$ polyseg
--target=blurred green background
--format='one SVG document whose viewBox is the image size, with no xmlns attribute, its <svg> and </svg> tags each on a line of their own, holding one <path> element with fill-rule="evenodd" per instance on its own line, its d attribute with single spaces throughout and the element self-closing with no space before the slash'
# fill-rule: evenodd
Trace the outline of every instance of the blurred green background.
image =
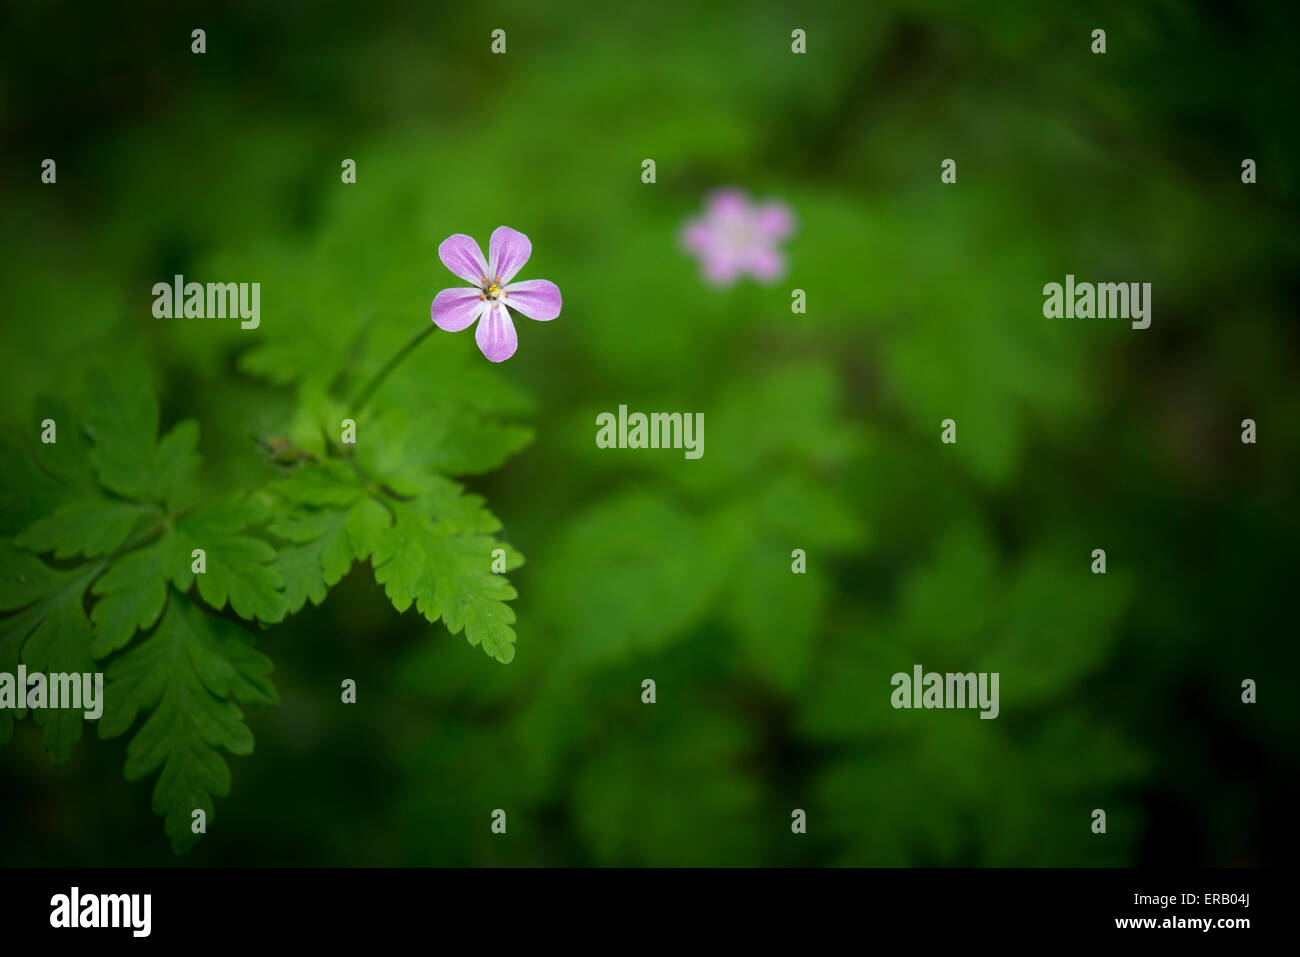
<svg viewBox="0 0 1300 957">
<path fill-rule="evenodd" d="M 175 859 L 149 806 L 154 781 L 123 781 L 124 742 L 85 735 L 67 766 L 53 769 L 29 720 L 0 753 L 0 864 L 1250 865 L 1282 861 L 1294 843 L 1296 500 L 1300 407 L 1296 392 L 1296 7 L 1292 4 L 682 3 L 635 7 L 602 3 L 447 5 L 232 3 L 219 8 L 6 3 L 0 13 L 1 424 L 31 445 L 33 398 L 52 391 L 75 405 L 92 366 L 153 383 L 167 424 L 192 416 L 202 425 L 203 495 L 251 486 L 274 475 L 248 434 L 280 431 L 343 370 L 368 368 L 428 322 L 431 297 L 456 282 L 436 258 L 443 237 L 512 225 L 533 239 L 524 278 L 552 278 L 564 291 L 563 315 L 546 325 L 520 320 L 517 356 L 490 367 L 467 334 L 435 333 L 407 359 L 375 407 L 408 394 L 441 468 L 483 495 L 529 563 L 515 573 L 518 655 L 504 666 L 411 612 L 399 616 L 360 565 L 321 604 L 259 634 L 282 704 L 248 711 L 257 751 L 230 761 L 234 786 L 196 850 Z M 677 233 L 712 188 L 731 184 L 789 203 L 800 221 L 783 282 L 706 288 Z M 1001 716 L 891 709 L 889 675 L 913 666 L 1001 673 Z M 154 319 L 151 286 L 173 277 L 262 283 L 262 327 Z M 705 413 L 705 456 L 595 448 L 595 415 L 619 406 Z M 1042 287 L 1064 277 L 1153 283 L 1153 325 L 1042 318 Z M 57 186 L 39 184 L 43 158 L 58 160 Z M 790 289 L 807 290 L 808 315 L 791 315 Z M 791 809 L 808 811 L 808 835 L 790 834 Z M 1240 703 L 1243 678 L 1260 682 L 1258 705 Z M 958 420 L 958 444 L 939 444 L 944 417 Z M 341 679 L 358 681 L 358 704 L 339 703 Z M 492 809 L 508 810 L 508 835 L 489 832 Z M 940 161 L 957 160 L 958 184 L 940 185 Z M 1258 420 L 1259 444 L 1240 444 L 1245 417 Z M 1108 834 L 1090 833 L 1092 808 L 1108 811 Z M 808 574 L 790 574 L 793 548 L 807 550 Z M 1240 183 L 1244 157 L 1258 162 L 1258 185 Z M 1107 549 L 1108 575 L 1088 571 L 1096 547 Z M 340 184 L 342 159 L 357 161 L 357 185 Z M 507 54 L 490 54 L 492 29 L 507 30 Z M 193 28 L 207 30 L 207 54 L 190 54 Z M 807 31 L 807 55 L 790 53 L 792 29 Z M 642 679 L 657 680 L 658 703 L 641 704 Z M 1096 27 L 1108 31 L 1104 57 L 1088 51 Z M 657 183 L 641 183 L 642 159 L 657 161 Z"/>
</svg>

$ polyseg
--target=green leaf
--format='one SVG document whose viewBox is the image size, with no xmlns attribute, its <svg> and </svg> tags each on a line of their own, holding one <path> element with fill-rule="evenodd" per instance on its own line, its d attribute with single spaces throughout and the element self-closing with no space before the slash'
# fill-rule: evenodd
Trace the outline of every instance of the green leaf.
<svg viewBox="0 0 1300 957">
<path fill-rule="evenodd" d="M 160 770 L 153 797 L 153 811 L 165 818 L 164 828 L 176 853 L 184 852 L 199 839 L 190 829 L 193 811 L 202 808 L 210 825 L 214 814 L 213 799 L 230 793 L 230 771 L 219 749 L 242 756 L 251 753 L 255 744 L 238 705 L 266 705 L 278 703 L 277 694 L 269 679 L 271 661 L 254 649 L 252 639 L 232 623 L 206 615 L 181 595 L 173 594 L 160 624 L 151 635 L 114 662 L 107 671 L 106 707 L 99 729 L 101 738 L 113 738 L 128 730 L 141 712 L 150 714 L 128 745 L 124 776 L 136 781 Z"/>
<path fill-rule="evenodd" d="M 308 598 L 317 606 L 324 600 L 327 590 L 346 575 L 355 559 L 364 559 L 369 556 L 380 533 L 390 522 L 389 514 L 373 499 L 362 497 L 347 508 L 299 509 L 281 516 L 268 527 L 272 533 L 297 544 L 281 547 L 277 552 L 276 567 L 284 579 L 288 612 L 293 613 L 299 610 Z"/>
<path fill-rule="evenodd" d="M 953 526 L 935 546 L 933 556 L 914 570 L 904 581 L 900 596 L 899 621 L 905 637 L 918 654 L 941 650 L 946 653 L 982 636 L 993 618 L 1002 588 L 995 546 L 984 529 L 975 523 L 964 522 Z"/>
<path fill-rule="evenodd" d="M 156 622 L 163 609 L 166 597 L 167 550 L 164 542 L 160 541 L 130 553 L 116 561 L 108 571 L 93 584 L 92 593 L 101 597 L 92 610 L 91 617 L 95 627 L 96 637 L 91 649 L 94 656 L 100 658 L 126 645 L 138 630 L 147 630 Z"/>
<path fill-rule="evenodd" d="M 15 673 L 20 660 L 32 671 L 48 675 L 56 673 L 89 673 L 96 670 L 90 652 L 92 630 L 84 611 L 85 591 L 104 566 L 101 561 L 66 570 L 51 568 L 39 559 L 15 548 L 8 542 L 0 542 L 0 611 L 16 612 L 0 620 L 0 672 Z M 69 708 L 33 708 L 33 720 L 44 727 L 44 743 L 56 765 L 64 764 L 82 733 L 83 711 Z M 0 710 L 0 741 L 7 741 L 12 733 L 12 717 L 8 710 Z"/>
<path fill-rule="evenodd" d="M 768 546 L 750 555 L 744 567 L 737 569 L 725 611 L 728 620 L 740 639 L 743 651 L 753 667 L 776 688 L 790 692 L 802 686 L 807 679 L 817 642 L 823 634 L 825 608 L 830 588 L 826 576 L 815 568 L 801 574 L 792 573 L 789 552 Z M 778 594 L 781 600 L 771 600 Z"/>
<path fill-rule="evenodd" d="M 156 441 L 159 419 L 157 399 L 141 386 L 100 381 L 91 385 L 92 408 L 85 418 L 87 430 L 94 442 L 90 458 L 100 482 L 106 489 L 142 502 L 169 504 L 176 490 L 197 468 L 198 424 L 189 420 L 179 423 L 160 441 Z"/>
<path fill-rule="evenodd" d="M 274 491 L 288 500 L 288 511 L 280 510 L 268 529 L 273 534 L 294 544 L 278 548 L 276 565 L 285 582 L 286 599 L 289 613 L 296 613 L 309 598 L 315 605 L 322 602 L 328 590 L 346 574 L 355 560 L 369 557 L 378 536 L 392 521 L 383 506 L 368 496 L 357 475 L 342 462 L 334 460 L 323 464 L 304 467 L 276 485 Z"/>
<path fill-rule="evenodd" d="M 385 586 L 386 594 L 400 613 L 413 604 L 431 623 L 441 619 L 453 635 L 464 630 L 467 640 L 505 664 L 514 658 L 514 611 L 504 603 L 518 594 L 506 578 L 491 571 L 493 549 L 500 547 L 494 538 L 478 534 L 458 534 L 456 529 L 486 524 L 473 507 L 460 503 L 451 510 L 454 521 L 442 522 L 409 503 L 394 502 L 395 524 L 377 539 L 373 559 L 376 580 Z"/>
<path fill-rule="evenodd" d="M 744 503 L 751 516 L 752 524 L 771 537 L 773 541 L 788 542 L 807 548 L 817 546 L 832 550 L 857 551 L 868 545 L 869 537 L 859 516 L 826 482 L 818 483 L 800 475 L 784 474 L 762 485 L 753 497 Z"/>
<path fill-rule="evenodd" d="M 332 460 L 323 463 L 304 466 L 296 470 L 273 487 L 274 493 L 294 503 L 313 505 L 349 505 L 365 492 L 358 476 L 342 461 Z"/>
<path fill-rule="evenodd" d="M 1092 575 L 1085 550 L 1073 557 L 1053 552 L 1036 553 L 1025 560 L 1007 590 L 1004 609 L 995 638 L 985 650 L 974 669 L 1001 673 L 1002 688 L 1017 688 L 1014 695 L 1003 694 L 1003 707 L 1010 710 L 1046 701 L 1055 701 L 1102 662 L 1119 636 L 1119 623 L 1133 593 L 1132 577 L 1114 569 L 1105 575 Z"/>
<path fill-rule="evenodd" d="M 491 537 L 501 524 L 478 496 L 466 494 L 460 485 L 423 467 L 402 468 L 402 459 L 360 450 L 358 463 L 366 470 L 389 469 L 367 484 L 348 464 L 336 461 L 303 467 L 275 486 L 274 491 L 294 504 L 268 528 L 274 534 L 295 544 L 281 550 L 276 564 L 285 582 L 289 610 L 299 609 L 307 599 L 319 603 L 328 587 L 345 575 L 353 560 L 371 558 L 376 578 L 399 613 L 414 605 L 432 623 L 441 619 L 452 635 L 464 631 L 468 641 L 503 663 L 514 656 L 514 611 L 505 603 L 518 595 L 505 576 L 492 572 L 493 550 L 505 548 L 507 569 L 522 565 L 522 555 Z"/>
<path fill-rule="evenodd" d="M 413 403 L 393 406 L 361 424 L 366 440 L 362 448 L 371 455 L 370 464 L 374 471 L 384 473 L 400 470 L 433 470 L 450 475 L 478 474 L 493 470 L 532 440 L 534 430 L 526 427 L 499 423 L 491 418 L 457 405 L 417 400 Z M 417 433 L 421 436 L 418 444 L 406 442 L 407 437 Z"/>
<path fill-rule="evenodd" d="M 465 493 L 461 485 L 443 477 L 423 472 L 387 477 L 384 484 L 411 498 L 404 503 L 410 511 L 437 524 L 442 534 L 463 535 L 489 535 L 499 530 L 502 524 L 486 507 L 482 497 Z"/>
<path fill-rule="evenodd" d="M 576 806 L 588 809 L 576 822 L 579 835 L 600 864 L 686 866 L 699 863 L 701 853 L 724 865 L 760 864 L 764 858 L 764 844 L 754 836 L 762 831 L 762 791 L 750 754 L 753 748 L 750 729 L 734 716 L 705 707 L 692 707 L 689 719 L 628 723 L 613 746 L 594 743 L 580 754 L 571 785 Z M 717 828 L 716 821 L 731 821 L 735 827 Z M 674 813 L 662 813 L 670 805 Z"/>
<path fill-rule="evenodd" d="M 168 576 L 182 592 L 188 592 L 197 579 L 198 592 L 208 604 L 219 611 L 228 604 L 241 617 L 271 623 L 282 620 L 288 609 L 283 578 L 275 564 L 276 552 L 266 541 L 246 533 L 249 529 L 264 525 L 270 517 L 270 511 L 258 500 L 236 497 L 200 508 L 176 522 L 174 534 L 169 545 Z M 195 574 L 192 570 L 196 549 L 203 549 L 206 566 L 206 572 Z"/>
<path fill-rule="evenodd" d="M 55 442 L 46 444 L 31 435 L 31 447 L 14 436 L 0 435 L 0 459 L 6 466 L 0 470 L 0 533 L 13 534 L 52 512 L 59 506 L 95 488 L 95 481 L 88 458 L 89 448 L 88 440 L 77 419 L 61 399 L 41 398 L 36 401 L 30 420 L 34 426 L 48 419 L 54 421 L 56 427 Z"/>
<path fill-rule="evenodd" d="M 392 516 L 386 507 L 374 499 L 367 498 L 359 501 L 348 511 L 346 522 L 347 532 L 353 555 L 358 560 L 363 561 L 369 559 L 380 544 L 392 523 Z M 518 558 L 518 562 L 511 562 L 508 567 L 513 568 L 522 563 L 522 557 L 515 553 Z"/>
<path fill-rule="evenodd" d="M 39 553 L 53 552 L 55 558 L 62 559 L 81 554 L 90 557 L 111 553 L 120 548 L 141 519 L 161 516 L 157 509 L 141 504 L 117 501 L 96 496 L 76 500 L 61 506 L 52 514 L 33 523 L 15 539 L 17 546 Z"/>
<path fill-rule="evenodd" d="M 643 492 L 633 492 L 598 504 L 577 518 L 560 539 L 554 552 L 542 564 L 540 593 L 546 596 L 553 626 L 568 635 L 568 655 L 585 663 L 607 662 L 643 652 L 656 652 L 682 637 L 706 615 L 727 570 L 719 552 L 726 548 L 711 541 L 694 518 L 672 503 Z"/>
</svg>

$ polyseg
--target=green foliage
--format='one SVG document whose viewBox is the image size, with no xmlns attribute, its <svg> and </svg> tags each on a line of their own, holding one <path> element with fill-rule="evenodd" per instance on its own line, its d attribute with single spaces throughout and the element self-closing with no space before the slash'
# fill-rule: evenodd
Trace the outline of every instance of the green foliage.
<svg viewBox="0 0 1300 957">
<path fill-rule="evenodd" d="M 214 813 L 212 798 L 230 793 L 230 771 L 218 748 L 240 756 L 253 751 L 253 737 L 237 705 L 274 705 L 279 700 L 269 678 L 272 662 L 253 648 L 253 639 L 242 629 L 206 613 L 177 593 L 156 630 L 108 665 L 105 710 L 99 730 L 102 738 L 113 738 L 131 729 L 140 713 L 149 713 L 128 745 L 124 776 L 131 782 L 158 772 L 152 809 L 165 818 L 164 828 L 176 852 L 188 849 L 199 838 L 192 830 L 192 811 L 203 810 L 209 823 Z"/>
<path fill-rule="evenodd" d="M 136 708 L 127 752 L 133 773 L 158 774 L 170 832 L 223 791 L 225 759 L 256 733 L 257 752 L 229 766 L 240 779 L 192 861 L 231 864 L 1008 864 L 1259 863 L 1290 777 L 1300 712 L 1266 680 L 1299 668 L 1291 632 L 1300 397 L 1294 387 L 1295 127 L 1275 121 L 1291 107 L 1297 8 L 1109 4 L 1107 56 L 1087 52 L 1091 13 L 1029 4 L 811 4 L 800 12 L 810 52 L 792 56 L 784 13 L 742 4 L 590 5 L 576 14 L 503 0 L 511 54 L 493 58 L 474 9 L 413 4 L 398 25 L 353 7 L 331 17 L 265 5 L 214 16 L 209 35 L 262 37 L 197 59 L 185 52 L 183 14 L 84 11 L 94 29 L 67 32 L 29 4 L 0 38 L 18 141 L 60 158 L 58 187 L 37 184 L 29 148 L 7 151 L 0 274 L 0 418 L 0 669 L 25 657 L 106 668 Z M 58 774 L 59 826 L 48 827 L 50 774 L 38 741 L 66 755 L 82 719 L 50 711 L 0 752 L 0 832 L 7 862 L 160 863 L 168 849 L 98 748 L 78 747 Z M 436 258 L 438 242 L 457 231 L 485 239 L 504 223 L 533 239 L 526 273 L 561 285 L 565 312 L 553 323 L 518 322 L 520 350 L 503 368 L 484 362 L 469 333 L 432 335 L 357 409 L 351 400 L 428 319 L 431 296 L 456 281 Z M 713 187 L 731 183 L 789 203 L 799 220 L 783 282 L 709 288 L 678 244 L 681 225 Z M 1039 290 L 1070 271 L 1080 279 L 1154 281 L 1153 327 L 1043 320 Z M 147 286 L 173 276 L 262 282 L 262 325 L 153 319 Z M 893 710 L 890 675 L 925 668 L 1000 671 L 1002 715 Z M 596 449 L 594 418 L 618 405 L 705 414 L 704 451 Z M 274 659 L 279 707 L 258 708 L 261 671 L 229 640 L 243 635 Z M 97 364 L 140 386 L 107 405 L 76 387 Z M 494 658 L 428 636 L 430 619 L 458 630 Z M 108 114 L 84 76 L 120 76 Z M 166 682 L 149 662 L 199 648 Z M 1239 679 L 1261 679 L 1259 705 L 1240 705 Z M 1235 424 L 1257 417 L 1261 443 L 1242 447 Z M 141 47 L 175 53 L 126 63 L 114 50 Z M 505 547 L 511 582 L 489 572 L 492 548 Z M 207 547 L 208 574 L 191 576 L 189 547 Z M 59 422 L 58 445 L 34 442 L 44 418 Z M 359 704 L 339 705 L 341 678 L 357 680 Z M 495 807 L 509 810 L 509 835 L 487 830 Z M 1106 837 L 1088 831 L 1093 807 L 1108 809 Z M 1241 184 L 1238 163 L 1256 158 L 1260 183 Z M 791 809 L 808 811 L 808 834 L 789 834 Z M 338 181 L 342 156 L 358 161 L 356 185 Z M 958 420 L 958 444 L 937 442 L 945 417 Z M 939 183 L 939 162 L 957 159 L 958 183 Z M 1109 573 L 1089 572 L 1094 547 L 1107 548 Z M 356 420 L 358 444 L 340 445 L 342 419 Z M 808 313 L 790 313 L 791 289 L 807 291 Z M 644 157 L 658 161 L 658 183 L 640 183 Z M 658 681 L 658 703 L 640 703 L 644 679 Z"/>
<path fill-rule="evenodd" d="M 53 569 L 5 541 L 0 548 L 0 611 L 16 612 L 0 621 L 0 669 L 13 675 L 21 661 L 33 671 L 77 673 L 93 671 L 90 649 L 93 635 L 83 607 L 87 587 L 104 566 L 101 561 L 66 570 Z M 44 742 L 56 765 L 66 761 L 74 744 L 81 738 L 82 713 L 71 710 L 40 709 L 34 716 L 37 723 L 44 726 Z M 0 742 L 7 741 L 13 732 L 13 718 L 8 710 L 0 711 Z"/>
<path fill-rule="evenodd" d="M 330 448 L 326 456 L 298 455 L 287 475 L 205 504 L 178 506 L 191 496 L 199 464 L 197 423 L 186 419 L 159 437 L 159 403 L 146 388 L 99 376 L 91 381 L 80 417 L 59 404 L 56 421 L 62 438 L 28 452 L 16 440 L 6 440 L 17 464 L 4 489 L 4 527 L 22 529 L 0 543 L 0 612 L 0 670 L 13 673 L 21 660 L 31 672 L 88 674 L 106 668 L 107 683 L 99 736 L 110 739 L 136 729 L 127 747 L 125 777 L 131 781 L 158 774 L 152 803 L 177 854 L 193 846 L 192 813 L 200 808 L 211 822 L 214 798 L 228 795 L 232 777 L 221 751 L 243 756 L 253 751 L 253 736 L 239 707 L 277 704 L 270 659 L 254 649 L 253 627 L 279 622 L 311 600 L 318 605 L 356 561 L 370 561 L 399 613 L 415 602 L 422 614 L 506 663 L 514 656 L 514 614 L 505 602 L 517 596 L 506 578 L 489 570 L 500 522 L 457 484 L 431 472 L 425 458 L 366 455 Z M 66 762 L 82 734 L 83 710 L 33 709 L 54 764 Z M 13 734 L 13 714 L 0 710 L 0 742 Z M 416 449 L 389 419 L 387 439 Z M 523 558 L 508 548 L 512 568 Z"/>
<path fill-rule="evenodd" d="M 409 471 L 369 472 L 358 463 L 375 464 L 370 455 L 322 466 L 308 465 L 269 490 L 282 502 L 270 530 L 295 545 L 280 552 L 280 561 L 292 610 L 297 610 L 308 597 L 318 604 L 328 587 L 336 583 L 356 560 L 371 559 L 376 578 L 399 613 L 413 605 L 431 624 L 441 619 L 453 635 L 464 631 L 468 641 L 503 663 L 514 657 L 514 612 L 504 603 L 518 595 L 503 575 L 491 572 L 493 551 L 501 546 L 493 536 L 501 525 L 476 496 L 465 495 L 460 485 L 436 475 Z M 522 555 L 507 549 L 507 570 L 522 564 Z"/>
</svg>

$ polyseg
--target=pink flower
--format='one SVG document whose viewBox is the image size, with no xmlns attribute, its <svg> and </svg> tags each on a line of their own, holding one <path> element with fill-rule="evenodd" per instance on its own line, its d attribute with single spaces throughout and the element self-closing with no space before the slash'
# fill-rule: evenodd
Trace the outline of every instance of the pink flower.
<svg viewBox="0 0 1300 957">
<path fill-rule="evenodd" d="M 474 239 L 464 234 L 451 235 L 439 246 L 439 256 L 445 266 L 473 288 L 445 288 L 434 297 L 431 308 L 432 321 L 441 329 L 451 332 L 462 331 L 480 319 L 475 336 L 479 348 L 489 361 L 501 362 L 511 357 L 517 349 L 517 334 L 507 306 L 534 320 L 549 321 L 559 316 L 562 303 L 560 291 L 555 283 L 545 280 L 511 281 L 531 256 L 531 243 L 527 236 L 509 227 L 499 226 L 491 235 L 487 261 Z"/>
<path fill-rule="evenodd" d="M 700 260 L 705 280 L 716 285 L 729 285 L 747 273 L 761 281 L 773 281 L 785 273 L 785 258 L 776 245 L 793 232 L 794 220 L 788 207 L 780 202 L 751 203 L 744 192 L 736 188 L 716 190 L 708 199 L 704 215 L 686 222 L 682 237 L 685 248 Z"/>
</svg>

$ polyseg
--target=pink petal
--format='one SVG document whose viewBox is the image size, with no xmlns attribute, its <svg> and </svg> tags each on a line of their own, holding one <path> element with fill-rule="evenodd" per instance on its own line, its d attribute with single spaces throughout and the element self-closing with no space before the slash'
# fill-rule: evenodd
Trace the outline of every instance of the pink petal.
<svg viewBox="0 0 1300 957">
<path fill-rule="evenodd" d="M 778 240 L 787 237 L 793 230 L 793 217 L 788 207 L 778 202 L 768 202 L 758 208 L 756 217 L 758 229 L 770 240 Z"/>
<path fill-rule="evenodd" d="M 527 236 L 507 226 L 499 226 L 492 234 L 489 245 L 489 258 L 490 278 L 498 278 L 502 285 L 509 282 L 527 262 L 531 254 L 531 243 Z"/>
<path fill-rule="evenodd" d="M 688 222 L 682 233 L 683 242 L 687 250 L 699 254 L 709 248 L 713 240 L 713 231 L 707 222 L 698 219 Z"/>
<path fill-rule="evenodd" d="M 540 321 L 551 321 L 560 314 L 562 303 L 561 293 L 557 285 L 549 280 L 529 280 L 509 285 L 504 291 L 508 294 L 503 301 L 527 317 Z"/>
<path fill-rule="evenodd" d="M 769 249 L 756 249 L 749 256 L 749 268 L 751 272 L 757 279 L 768 281 L 778 279 L 785 271 L 785 261 L 783 256 L 775 250 Z"/>
<path fill-rule="evenodd" d="M 462 331 L 476 320 L 485 304 L 479 289 L 458 288 L 444 289 L 436 295 L 431 306 L 431 319 L 443 331 L 454 332 Z"/>
<path fill-rule="evenodd" d="M 708 199 L 708 211 L 711 216 L 731 216 L 741 213 L 748 205 L 747 197 L 744 191 L 733 187 L 727 187 L 713 192 Z"/>
<path fill-rule="evenodd" d="M 474 285 L 479 285 L 487 276 L 488 266 L 477 243 L 472 237 L 462 234 L 454 234 L 446 239 L 439 247 L 439 256 L 444 265 L 458 277 Z"/>
<path fill-rule="evenodd" d="M 485 357 L 491 362 L 501 362 L 511 357 L 517 349 L 517 334 L 507 309 L 496 303 L 485 310 L 481 321 L 477 326 L 475 336 L 477 344 Z"/>
<path fill-rule="evenodd" d="M 704 276 L 707 282 L 714 285 L 728 285 L 734 282 L 739 276 L 741 269 L 741 263 L 733 256 L 729 254 L 716 252 L 705 257 L 703 263 Z"/>
</svg>

